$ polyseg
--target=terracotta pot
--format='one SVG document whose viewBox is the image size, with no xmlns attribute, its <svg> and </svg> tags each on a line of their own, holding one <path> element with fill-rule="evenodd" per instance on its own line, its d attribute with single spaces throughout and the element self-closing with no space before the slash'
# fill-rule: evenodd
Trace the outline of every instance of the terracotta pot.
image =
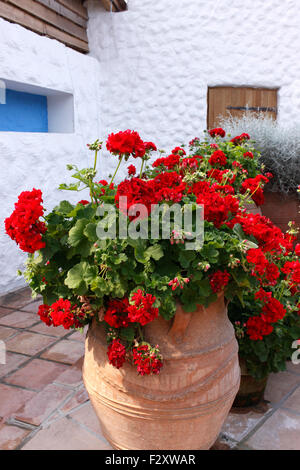
<svg viewBox="0 0 300 470">
<path fill-rule="evenodd" d="M 254 203 L 247 203 L 245 206 L 245 208 L 247 211 L 248 212 L 255 215 L 257 214 L 262 215 L 262 213 L 261 208 Z"/>
<path fill-rule="evenodd" d="M 107 346 L 103 327 L 94 322 L 88 331 L 83 371 L 84 382 L 106 438 L 115 449 L 143 450 L 188 449 L 209 449 L 215 441 L 237 393 L 240 381 L 240 371 L 238 359 L 238 347 L 232 326 L 228 319 L 223 295 L 219 295 L 218 300 L 205 309 L 200 305 L 195 313 L 185 313 L 179 305 L 173 320 L 167 321 L 160 317 L 144 328 L 145 340 L 159 346 L 164 358 L 164 365 L 159 376 L 138 376 L 135 367 L 128 362 L 119 370 L 110 365 L 107 358 Z"/>
<path fill-rule="evenodd" d="M 242 407 L 248 407 L 256 405 L 260 403 L 264 399 L 264 395 L 265 389 L 267 384 L 268 376 L 262 379 L 258 380 L 253 378 L 249 373 L 246 366 L 244 361 L 240 358 L 241 378 L 240 387 L 233 404 L 233 407 L 239 408 Z"/>
<path fill-rule="evenodd" d="M 265 192 L 265 203 L 261 207 L 263 215 L 271 219 L 274 224 L 276 225 L 285 233 L 288 228 L 288 221 L 295 221 L 297 226 L 300 228 L 300 202 L 299 198 L 297 194 L 293 194 L 286 196 L 280 193 L 269 192 Z M 298 241 L 300 238 L 298 235 Z"/>
</svg>

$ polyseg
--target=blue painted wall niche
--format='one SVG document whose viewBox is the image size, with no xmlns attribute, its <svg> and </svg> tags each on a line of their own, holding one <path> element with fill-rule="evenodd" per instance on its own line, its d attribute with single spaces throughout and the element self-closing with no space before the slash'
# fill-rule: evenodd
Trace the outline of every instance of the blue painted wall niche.
<svg viewBox="0 0 300 470">
<path fill-rule="evenodd" d="M 6 89 L 6 104 L 0 104 L 0 131 L 25 132 L 48 132 L 48 119 L 47 96 L 17 91 Z"/>
</svg>

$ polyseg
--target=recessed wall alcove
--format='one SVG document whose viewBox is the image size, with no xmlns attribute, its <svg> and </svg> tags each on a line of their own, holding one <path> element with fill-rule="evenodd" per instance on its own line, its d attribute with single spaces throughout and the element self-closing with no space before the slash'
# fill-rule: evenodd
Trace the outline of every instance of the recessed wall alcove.
<svg viewBox="0 0 300 470">
<path fill-rule="evenodd" d="M 4 79 L 0 79 L 0 86 L 1 90 L 0 97 L 0 132 L 18 132 L 61 133 L 74 133 L 74 100 L 72 94 L 56 90 Z"/>
</svg>

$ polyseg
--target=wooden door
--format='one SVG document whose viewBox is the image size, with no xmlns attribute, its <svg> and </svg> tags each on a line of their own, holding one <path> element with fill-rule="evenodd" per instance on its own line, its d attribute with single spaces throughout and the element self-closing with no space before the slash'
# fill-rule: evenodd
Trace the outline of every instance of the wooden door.
<svg viewBox="0 0 300 470">
<path fill-rule="evenodd" d="M 208 129 L 218 126 L 220 116 L 224 117 L 228 115 L 228 113 L 235 117 L 242 116 L 245 111 L 256 113 L 263 113 L 275 119 L 277 115 L 277 89 L 246 87 L 208 87 L 208 98 L 207 123 Z"/>
</svg>

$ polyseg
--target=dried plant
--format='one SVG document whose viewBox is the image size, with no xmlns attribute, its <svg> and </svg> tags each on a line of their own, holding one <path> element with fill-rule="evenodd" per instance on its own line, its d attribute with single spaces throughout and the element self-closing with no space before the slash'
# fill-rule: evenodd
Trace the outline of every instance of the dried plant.
<svg viewBox="0 0 300 470">
<path fill-rule="evenodd" d="M 295 192 L 300 183 L 300 123 L 287 126 L 282 126 L 272 119 L 265 116 L 261 113 L 256 115 L 249 113 L 245 113 L 242 117 L 236 118 L 231 116 L 223 117 L 220 124 L 226 131 L 227 135 L 229 134 L 233 137 L 246 131 L 254 142 L 254 146 L 261 154 L 262 163 L 264 163 L 266 170 L 272 172 L 274 177 L 269 184 L 267 189 L 271 191 L 278 191 L 284 194 Z"/>
</svg>

